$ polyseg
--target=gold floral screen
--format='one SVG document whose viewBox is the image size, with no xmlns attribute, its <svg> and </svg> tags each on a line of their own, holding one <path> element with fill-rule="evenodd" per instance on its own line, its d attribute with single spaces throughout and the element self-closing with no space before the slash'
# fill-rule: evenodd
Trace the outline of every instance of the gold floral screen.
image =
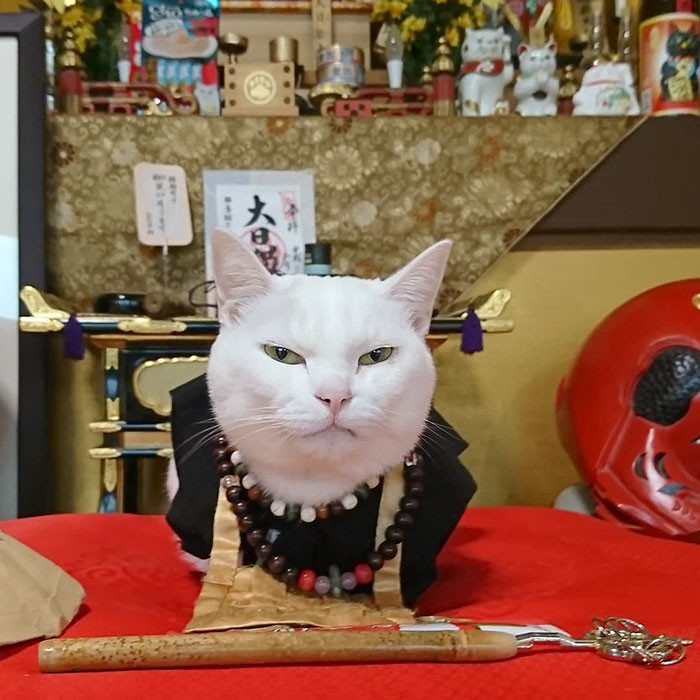
<svg viewBox="0 0 700 700">
<path fill-rule="evenodd" d="M 326 118 L 245 118 L 90 116 L 56 115 L 48 120 L 48 232 L 49 290 L 73 303 L 80 310 L 89 310 L 96 295 L 117 291 L 145 292 L 162 288 L 162 269 L 158 250 L 138 246 L 135 226 L 132 169 L 138 161 L 182 165 L 187 175 L 195 236 L 192 246 L 170 250 L 169 288 L 179 299 L 204 278 L 202 171 L 206 169 L 313 170 L 315 174 L 317 239 L 332 242 L 334 271 L 370 277 L 387 275 L 436 240 L 448 237 L 456 242 L 443 288 L 443 300 L 457 296 L 510 248 L 555 202 L 634 127 L 634 118 L 383 118 L 346 120 Z"/>
</svg>

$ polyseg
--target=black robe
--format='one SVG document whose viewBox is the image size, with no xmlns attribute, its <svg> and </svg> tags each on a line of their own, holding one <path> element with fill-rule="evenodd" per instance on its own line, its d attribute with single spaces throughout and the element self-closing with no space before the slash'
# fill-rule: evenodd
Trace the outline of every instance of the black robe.
<svg viewBox="0 0 700 700">
<path fill-rule="evenodd" d="M 439 425 L 427 440 L 421 439 L 419 446 L 424 456 L 424 495 L 413 525 L 406 530 L 401 563 L 401 583 L 404 602 L 409 608 L 437 577 L 436 557 L 460 518 L 476 489 L 475 481 L 457 458 L 468 445 L 435 410 L 431 409 L 430 420 Z M 213 440 L 202 442 L 195 434 L 215 425 L 204 375 L 173 390 L 172 432 L 179 483 L 179 489 L 166 516 L 168 523 L 181 539 L 183 550 L 199 558 L 208 559 L 212 548 L 213 524 L 219 484 L 213 456 Z M 377 487 L 353 509 L 339 516 L 307 523 L 298 520 L 291 522 L 270 515 L 272 525 L 281 532 L 275 543 L 275 553 L 285 554 L 298 567 L 326 573 L 330 564 L 337 564 L 341 571 L 351 571 L 374 547 L 376 524 L 382 488 Z M 254 563 L 254 553 L 243 538 L 244 563 Z M 367 592 L 369 587 L 359 586 L 356 592 Z"/>
</svg>

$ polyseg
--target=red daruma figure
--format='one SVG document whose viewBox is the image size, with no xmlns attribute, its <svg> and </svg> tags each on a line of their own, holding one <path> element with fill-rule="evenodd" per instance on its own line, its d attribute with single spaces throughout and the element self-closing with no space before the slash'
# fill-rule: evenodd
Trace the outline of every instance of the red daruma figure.
<svg viewBox="0 0 700 700">
<path fill-rule="evenodd" d="M 558 428 L 563 443 L 590 489 L 598 516 L 646 534 L 700 541 L 700 278 L 667 284 L 650 290 L 628 301 L 607 317 L 589 336 L 559 388 L 557 399 Z"/>
</svg>

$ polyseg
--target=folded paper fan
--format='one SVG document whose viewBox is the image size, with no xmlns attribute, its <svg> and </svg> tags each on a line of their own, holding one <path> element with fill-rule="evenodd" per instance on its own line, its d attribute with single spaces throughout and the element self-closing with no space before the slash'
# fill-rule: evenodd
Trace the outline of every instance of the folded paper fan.
<svg viewBox="0 0 700 700">
<path fill-rule="evenodd" d="M 75 616 L 85 596 L 84 590 L 78 582 L 53 563 L 0 530 L 0 645 L 9 644 L 39 637 L 53 637 L 59 635 Z"/>
</svg>

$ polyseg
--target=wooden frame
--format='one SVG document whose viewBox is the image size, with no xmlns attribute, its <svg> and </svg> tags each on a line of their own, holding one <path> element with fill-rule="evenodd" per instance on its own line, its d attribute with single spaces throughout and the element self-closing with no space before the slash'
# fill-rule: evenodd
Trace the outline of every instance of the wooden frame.
<svg viewBox="0 0 700 700">
<path fill-rule="evenodd" d="M 45 284 L 44 236 L 45 196 L 44 180 L 45 114 L 46 109 L 44 36 L 43 16 L 35 12 L 0 14 L 0 37 L 13 56 L 12 65 L 16 67 L 16 81 L 12 78 L 5 85 L 15 84 L 16 95 L 0 95 L 0 102 L 4 109 L 16 109 L 16 134 L 11 158 L 17 162 L 12 177 L 1 181 L 12 190 L 12 220 L 16 223 L 15 230 L 0 231 L 4 238 L 11 239 L 14 233 L 16 269 L 11 278 L 21 286 L 31 284 L 43 288 Z M 44 514 L 46 506 L 45 499 L 49 470 L 46 457 L 47 435 L 46 394 L 46 337 L 41 335 L 20 333 L 12 347 L 10 335 L 6 333 L 3 342 L 10 341 L 11 349 L 17 348 L 16 360 L 2 367 L 5 381 L 2 389 L 7 390 L 14 377 L 16 382 L 13 398 L 16 409 L 15 415 L 4 416 L 4 434 L 10 436 L 13 422 L 16 433 L 16 447 L 14 456 L 5 451 L 2 467 L 6 478 L 14 470 L 15 512 L 7 514 L 23 516 Z M 10 496 L 6 495 L 3 509 L 11 511 Z M 4 143 L 12 144 L 14 138 L 10 135 Z M 16 310 L 16 320 L 20 312 L 18 300 Z"/>
</svg>

